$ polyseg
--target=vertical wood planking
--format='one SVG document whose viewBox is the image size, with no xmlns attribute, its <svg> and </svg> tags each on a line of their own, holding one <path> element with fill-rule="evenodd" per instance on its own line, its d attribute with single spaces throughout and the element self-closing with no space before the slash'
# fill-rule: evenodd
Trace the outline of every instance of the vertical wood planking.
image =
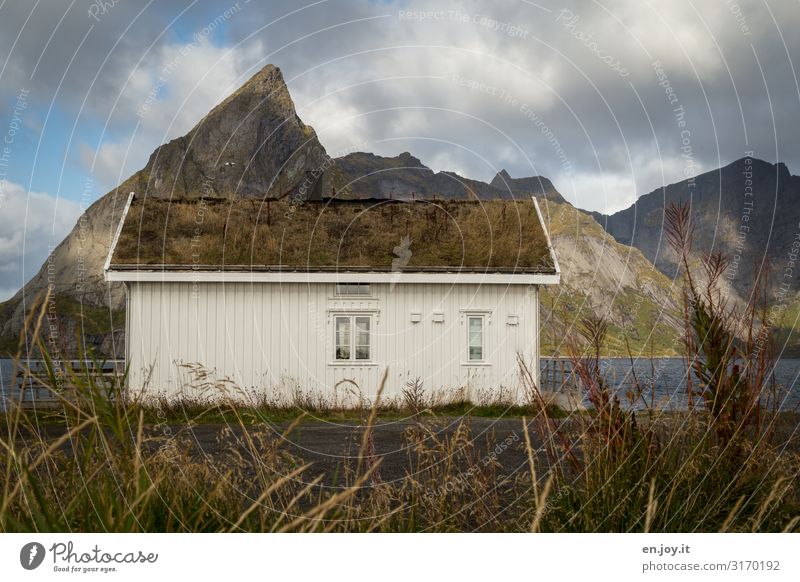
<svg viewBox="0 0 800 582">
<path fill-rule="evenodd" d="M 318 389 L 331 395 L 334 384 L 346 377 L 357 381 L 368 396 L 373 396 L 385 367 L 391 367 L 386 395 L 399 397 L 403 384 L 419 376 L 428 390 L 454 390 L 469 382 L 484 390 L 503 387 L 514 390 L 517 382 L 516 355 L 518 350 L 534 365 L 537 359 L 538 291 L 521 286 L 403 284 L 392 289 L 386 284 L 371 286 L 380 312 L 373 321 L 373 366 L 330 366 L 332 359 L 333 320 L 328 321 L 327 310 L 334 292 L 333 285 L 283 284 L 279 285 L 200 283 L 198 297 L 192 298 L 192 283 L 134 283 L 130 285 L 130 347 L 131 383 L 142 385 L 147 364 L 154 363 L 152 391 L 176 393 L 174 361 L 198 363 L 216 372 L 217 378 L 230 377 L 241 387 L 271 396 L 287 378 L 305 390 Z M 467 334 L 462 309 L 492 309 L 492 316 L 484 328 L 487 366 L 467 366 Z M 433 311 L 444 311 L 444 322 L 437 323 L 432 320 Z M 411 324 L 411 311 L 422 311 L 422 321 Z M 518 325 L 508 325 L 508 315 L 518 315 Z"/>
</svg>

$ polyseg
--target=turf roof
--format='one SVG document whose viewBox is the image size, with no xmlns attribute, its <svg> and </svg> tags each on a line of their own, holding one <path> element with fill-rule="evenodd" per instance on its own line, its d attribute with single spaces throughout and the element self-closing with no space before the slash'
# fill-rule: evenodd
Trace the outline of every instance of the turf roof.
<svg viewBox="0 0 800 582">
<path fill-rule="evenodd" d="M 480 201 L 423 201 L 409 202 L 386 200 L 328 201 L 295 203 L 287 199 L 270 201 L 247 199 L 206 202 L 195 200 L 168 200 L 152 197 L 135 197 L 128 212 L 111 260 L 111 269 L 279 270 L 290 271 L 397 271 L 410 272 L 443 271 L 537 273 L 549 274 L 555 271 L 546 235 L 531 199 Z"/>
</svg>

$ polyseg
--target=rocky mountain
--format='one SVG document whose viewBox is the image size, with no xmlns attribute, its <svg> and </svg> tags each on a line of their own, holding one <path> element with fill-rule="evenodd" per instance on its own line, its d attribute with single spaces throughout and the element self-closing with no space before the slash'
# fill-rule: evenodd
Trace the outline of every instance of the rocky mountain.
<svg viewBox="0 0 800 582">
<path fill-rule="evenodd" d="M 54 345 L 74 354 L 80 345 L 110 355 L 123 353 L 119 340 L 124 329 L 124 289 L 119 285 L 109 285 L 103 281 L 102 268 L 129 192 L 147 196 L 205 198 L 275 196 L 295 191 L 330 162 L 313 129 L 300 121 L 279 68 L 268 65 L 209 113 L 186 135 L 157 148 L 150 157 L 146 166 L 88 208 L 70 234 L 51 254 L 40 270 L 14 297 L 0 305 L 0 349 L 6 352 L 15 351 L 25 317 L 35 299 L 50 290 L 51 300 L 46 324 Z"/>
<path fill-rule="evenodd" d="M 664 227 L 664 208 L 670 203 L 691 203 L 694 232 L 694 250 L 699 251 L 721 251 L 730 257 L 732 262 L 727 274 L 728 283 L 743 296 L 750 292 L 756 271 L 768 267 L 773 276 L 785 267 L 800 230 L 800 177 L 791 175 L 784 163 L 773 164 L 754 158 L 742 158 L 716 170 L 656 190 L 640 197 L 631 207 L 610 216 L 593 215 L 619 243 L 636 247 L 663 272 L 670 276 L 674 274 L 675 258 L 667 244 Z M 790 279 L 796 293 L 796 274 Z"/>
<path fill-rule="evenodd" d="M 359 151 L 331 161 L 312 129 L 299 119 L 279 69 L 268 65 L 207 115 L 188 134 L 156 149 L 145 167 L 91 206 L 68 237 L 56 248 L 36 276 L 12 299 L 0 305 L 0 349 L 13 351 L 24 328 L 23 323 L 34 299 L 50 289 L 52 299 L 47 312 L 48 338 L 67 353 L 76 354 L 78 346 L 119 358 L 124 352 L 124 289 L 103 282 L 102 268 L 129 192 L 155 197 L 225 199 L 233 197 L 261 198 L 331 196 L 350 198 L 489 199 L 539 197 L 563 271 L 563 285 L 549 292 L 542 305 L 545 317 L 544 342 L 552 350 L 563 352 L 568 329 L 588 312 L 602 313 L 610 320 L 612 353 L 626 353 L 625 336 L 635 351 L 675 352 L 675 300 L 671 283 L 637 250 L 615 240 L 588 214 L 569 205 L 546 177 L 513 178 L 503 169 L 489 184 L 447 172 L 434 172 L 408 152 L 389 158 Z"/>
<path fill-rule="evenodd" d="M 156 149 L 140 174 L 139 192 L 145 191 L 158 197 L 277 197 L 286 193 L 305 178 L 305 172 L 325 167 L 328 157 L 313 129 L 300 120 L 279 69 L 269 64 L 215 108 L 187 134 Z"/>
</svg>

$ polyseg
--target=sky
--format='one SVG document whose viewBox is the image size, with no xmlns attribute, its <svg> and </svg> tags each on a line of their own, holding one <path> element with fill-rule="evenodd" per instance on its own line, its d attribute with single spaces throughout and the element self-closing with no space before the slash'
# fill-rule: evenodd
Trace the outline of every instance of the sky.
<svg viewBox="0 0 800 582">
<path fill-rule="evenodd" d="M 502 168 L 515 177 L 548 176 L 565 198 L 580 208 L 611 213 L 628 207 L 642 194 L 750 155 L 772 162 L 784 161 L 793 173 L 800 172 L 800 89 L 795 61 L 800 54 L 800 0 L 560 0 L 484 2 L 329 0 L 303 1 L 81 0 L 0 1 L 0 267 L 0 301 L 10 297 L 32 276 L 89 205 L 141 167 L 158 145 L 185 134 L 215 105 L 268 63 L 281 68 L 300 117 L 314 128 L 332 156 L 358 150 L 393 156 L 408 150 L 430 167 L 488 181 Z"/>
</svg>

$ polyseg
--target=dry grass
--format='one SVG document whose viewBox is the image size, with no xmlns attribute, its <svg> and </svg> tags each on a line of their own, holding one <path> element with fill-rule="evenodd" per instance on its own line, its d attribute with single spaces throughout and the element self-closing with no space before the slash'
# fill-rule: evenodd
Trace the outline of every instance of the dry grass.
<svg viewBox="0 0 800 582">
<path fill-rule="evenodd" d="M 492 201 L 484 202 L 452 201 L 404 203 L 395 201 L 316 203 L 294 204 L 289 200 L 169 201 L 152 198 L 136 198 L 130 210 L 113 258 L 113 264 L 208 266 L 280 266 L 293 269 L 354 267 L 381 270 L 421 269 L 446 267 L 483 270 L 552 272 L 553 268 L 544 233 L 531 201 Z M 409 241 L 407 254 L 403 241 Z"/>
</svg>

